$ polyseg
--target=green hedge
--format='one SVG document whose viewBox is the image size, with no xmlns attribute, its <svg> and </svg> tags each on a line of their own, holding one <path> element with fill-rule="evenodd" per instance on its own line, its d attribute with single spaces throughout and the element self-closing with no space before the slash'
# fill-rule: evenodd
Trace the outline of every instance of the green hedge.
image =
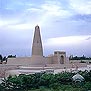
<svg viewBox="0 0 91 91">
<path fill-rule="evenodd" d="M 71 88 L 77 89 L 74 87 L 76 87 L 73 82 L 72 79 L 73 75 L 75 75 L 75 73 L 65 72 L 61 72 L 63 73 L 55 74 L 39 73 L 28 75 L 20 74 L 22 75 L 16 76 L 10 76 L 6 79 L 4 79 L 2 83 L 0 85 L 0 91 L 27 91 L 31 90 L 32 91 L 34 89 L 38 89 L 39 91 L 40 87 L 42 89 L 48 88 L 56 90 L 55 91 L 60 89 L 62 90 L 62 91 L 66 91 L 64 90 L 66 89 L 73 89 Z M 81 88 L 77 87 L 77 88 L 82 89 L 82 88 L 88 90 L 86 89 L 91 89 L 91 70 L 90 72 L 86 71 L 82 72 L 80 70 L 79 74 L 81 74 L 85 79 L 85 81 Z M 65 89 L 63 90 L 62 89 Z"/>
</svg>

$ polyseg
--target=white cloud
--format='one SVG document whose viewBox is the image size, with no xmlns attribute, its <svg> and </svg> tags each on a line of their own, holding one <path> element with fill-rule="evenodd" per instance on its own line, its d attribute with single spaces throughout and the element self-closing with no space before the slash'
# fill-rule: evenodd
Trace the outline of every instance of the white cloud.
<svg viewBox="0 0 91 91">
<path fill-rule="evenodd" d="M 7 28 L 14 29 L 25 30 L 29 29 L 33 29 L 33 25 L 34 27 L 35 25 L 28 23 L 24 23 L 26 24 L 20 24 L 12 25 L 8 25 Z"/>
<path fill-rule="evenodd" d="M 40 16 L 39 19 L 39 24 L 42 26 L 46 25 L 45 26 L 47 25 L 45 24 L 50 25 L 53 21 L 63 18 L 67 18 L 73 15 L 72 11 L 70 14 L 70 11 L 69 11 L 65 9 L 64 10 L 61 4 L 61 2 L 57 1 L 47 1 L 49 0 L 45 1 L 45 3 L 40 6 L 40 10 L 39 10 L 41 18 Z M 37 10 L 37 12 L 38 12 L 38 11 Z"/>
<path fill-rule="evenodd" d="M 63 9 L 62 4 L 61 6 L 61 2 L 55 1 L 46 1 L 42 6 L 41 4 L 41 9 L 44 11 L 46 11 L 44 12 L 48 14 L 46 15 L 56 16 L 65 17 L 66 15 L 66 17 L 71 15 L 72 14 L 68 11 Z"/>
<path fill-rule="evenodd" d="M 72 9 L 76 11 L 77 13 L 82 14 L 91 14 L 91 1 L 89 0 L 70 0 L 70 4 Z"/>
<path fill-rule="evenodd" d="M 14 24 L 20 22 L 17 20 L 0 20 L 0 27 L 7 26 L 11 24 Z"/>
<path fill-rule="evenodd" d="M 41 25 L 39 26 L 44 26 L 49 25 L 54 21 L 55 21 L 56 18 L 58 20 L 60 18 L 64 18 L 68 17 L 72 15 L 73 14 L 68 11 L 69 10 L 64 10 L 61 4 L 61 2 L 57 1 L 52 1 L 46 0 L 43 4 L 37 5 L 35 3 L 36 7 L 34 7 L 34 4 L 30 3 L 32 4 L 25 3 L 25 5 L 29 5 L 24 9 L 24 11 L 20 16 L 19 14 L 19 18 L 15 17 L 16 19 L 17 20 L 21 22 L 21 25 L 20 23 L 18 24 L 13 24 L 13 22 L 14 20 L 10 22 L 10 21 L 7 20 L 7 23 L 3 22 L 4 23 L 0 22 L 0 26 L 7 25 L 6 27 L 8 28 L 15 29 L 30 29 L 30 28 L 35 26 L 37 24 Z M 26 21 L 22 24 L 21 20 L 22 21 L 24 20 Z M 10 9 L 10 7 L 7 7 L 7 9 Z M 30 20 L 29 18 L 30 16 Z"/>
<path fill-rule="evenodd" d="M 30 29 L 32 26 L 32 28 L 37 24 L 39 24 L 41 26 L 51 25 L 54 23 L 52 22 L 58 20 L 62 18 L 66 18 L 66 19 L 74 14 L 68 9 L 64 9 L 61 1 L 59 1 L 55 0 L 57 1 L 52 0 L 54 1 L 49 0 L 45 0 L 45 2 L 39 5 L 38 5 L 31 3 L 26 3 L 24 4 L 29 6 L 25 8 L 23 14 L 19 15 L 19 18 L 15 17 L 17 19 L 15 20 L 13 20 L 9 21 L 11 20 L 4 21 L 0 21 L 0 26 L 2 26 L 6 25 L 7 28 L 16 29 Z M 76 12 L 83 13 L 87 14 L 91 12 L 91 2 L 88 1 L 88 0 L 84 2 L 83 2 L 84 0 L 70 0 L 71 9 L 72 7 L 74 11 L 75 10 Z M 16 23 L 19 23 L 19 24 L 12 24 L 15 23 L 17 21 L 19 21 Z M 23 19 L 26 22 L 22 23 Z M 33 6 L 36 5 L 36 7 Z M 9 8 L 10 7 L 6 8 L 9 9 Z M 20 23 L 19 22 L 21 22 L 21 25 Z"/>
<path fill-rule="evenodd" d="M 40 12 L 42 10 L 38 8 L 28 8 L 28 10 L 27 8 L 25 12 L 30 12 L 28 11 L 33 12 Z"/>
<path fill-rule="evenodd" d="M 81 47 L 81 44 L 85 44 L 88 43 L 89 44 L 91 40 L 90 39 L 88 41 L 88 37 L 89 39 L 91 37 L 91 35 L 83 35 L 79 36 L 73 36 L 63 37 L 51 38 L 45 41 L 44 44 L 46 46 L 65 46 L 76 45 L 80 45 Z"/>
</svg>

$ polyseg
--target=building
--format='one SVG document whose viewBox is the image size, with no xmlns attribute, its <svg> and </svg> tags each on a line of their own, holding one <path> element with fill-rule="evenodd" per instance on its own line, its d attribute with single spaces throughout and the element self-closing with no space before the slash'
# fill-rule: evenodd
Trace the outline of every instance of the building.
<svg viewBox="0 0 91 91">
<path fill-rule="evenodd" d="M 33 40 L 32 49 L 31 57 L 23 57 L 9 58 L 8 57 L 7 62 L 2 62 L 4 63 L 0 64 L 0 69 L 3 69 L 1 70 L 0 71 L 0 77 L 6 77 L 10 75 L 28 74 L 30 74 L 40 72 L 55 72 L 52 70 L 59 69 L 63 69 L 72 68 L 73 66 L 73 62 L 72 65 L 69 61 L 69 58 L 66 57 L 66 52 L 64 51 L 54 51 L 54 54 L 50 55 L 49 53 L 49 56 L 45 57 L 43 54 L 43 49 L 41 36 L 40 32 L 40 28 L 37 24 L 37 26 L 35 26 L 34 36 Z M 78 64 L 80 63 L 76 64 L 78 68 L 79 67 L 83 67 L 85 66 L 86 68 L 86 64 L 80 64 L 82 63 Z M 60 72 L 60 70 L 55 70 L 58 72 Z"/>
<path fill-rule="evenodd" d="M 29 66 L 33 65 L 40 66 L 38 65 L 43 66 L 43 65 L 46 66 L 48 64 L 66 64 L 66 58 L 67 60 L 66 56 L 66 52 L 62 51 L 55 51 L 53 55 L 45 57 L 43 54 L 43 49 L 41 37 L 40 31 L 40 27 L 37 25 L 36 27 L 35 25 L 35 30 L 34 35 L 32 47 L 32 53 L 31 57 L 22 57 L 14 58 L 10 58 L 7 60 L 7 64 L 12 65 L 31 65 Z"/>
</svg>

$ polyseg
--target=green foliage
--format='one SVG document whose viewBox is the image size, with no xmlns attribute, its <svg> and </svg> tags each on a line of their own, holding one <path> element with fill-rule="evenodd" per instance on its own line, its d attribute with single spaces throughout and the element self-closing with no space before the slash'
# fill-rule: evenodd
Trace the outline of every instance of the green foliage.
<svg viewBox="0 0 91 91">
<path fill-rule="evenodd" d="M 89 81 L 91 82 L 91 71 L 84 70 L 86 71 L 82 72 L 80 70 L 81 75 L 84 77 L 86 82 L 90 82 Z"/>
<path fill-rule="evenodd" d="M 6 61 L 7 63 L 7 59 L 5 55 L 4 58 L 0 53 L 0 63 L 1 65 L 3 61 Z"/>
<path fill-rule="evenodd" d="M 55 78 L 56 82 L 60 83 L 61 84 L 71 84 L 72 83 L 72 79 L 73 73 L 66 72 L 62 72 L 64 73 L 55 74 Z"/>
<path fill-rule="evenodd" d="M 82 57 L 74 56 L 73 58 L 73 55 L 69 57 L 69 60 L 91 60 L 91 57 L 86 57 L 83 55 Z M 80 61 L 83 63 L 84 63 L 84 61 Z"/>
<path fill-rule="evenodd" d="M 40 86 L 50 87 L 48 86 L 53 83 L 54 83 L 54 79 L 55 81 L 54 76 L 53 74 L 43 74 L 40 78 Z"/>
<path fill-rule="evenodd" d="M 1 85 L 5 91 L 15 91 L 22 90 L 21 86 L 22 84 L 21 78 L 20 80 L 19 77 L 15 76 L 13 77 L 9 76 L 9 77 L 4 79 Z"/>
<path fill-rule="evenodd" d="M 12 56 L 14 55 L 8 55 L 8 58 L 16 58 L 16 55 Z"/>
<path fill-rule="evenodd" d="M 1 54 L 0 55 L 0 60 L 4 59 L 3 58 Z"/>
<path fill-rule="evenodd" d="M 67 72 L 63 72 L 58 74 L 53 74 L 39 73 L 27 75 L 21 74 L 18 76 L 9 76 L 9 77 L 4 79 L 2 83 L 0 85 L 0 91 L 78 91 L 76 90 L 80 91 L 84 91 L 91 90 L 91 70 L 90 72 L 86 71 L 82 72 L 83 71 L 79 71 L 79 75 L 80 73 L 85 79 L 85 81 L 82 86 L 77 86 L 72 84 L 74 84 L 71 78 L 73 77 L 74 73 Z M 35 89 L 37 90 L 34 90 Z"/>
<path fill-rule="evenodd" d="M 91 82 L 86 82 L 84 86 L 85 89 L 87 90 L 91 90 Z"/>
</svg>

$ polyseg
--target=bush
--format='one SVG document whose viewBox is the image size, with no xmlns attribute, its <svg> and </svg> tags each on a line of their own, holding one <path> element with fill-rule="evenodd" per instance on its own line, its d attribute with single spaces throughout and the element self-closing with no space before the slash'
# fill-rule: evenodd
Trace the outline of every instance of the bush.
<svg viewBox="0 0 91 91">
<path fill-rule="evenodd" d="M 63 91 L 67 90 L 68 91 L 72 91 L 67 89 L 78 88 L 74 85 L 71 84 L 73 83 L 71 78 L 73 77 L 74 73 L 64 72 L 61 73 L 57 74 L 53 74 L 39 73 L 27 75 L 22 74 L 18 76 L 15 76 L 11 77 L 11 76 L 6 79 L 4 79 L 0 86 L 0 91 L 26 91 L 34 89 L 37 89 L 43 91 L 41 90 L 45 91 L 43 89 L 47 88 L 51 88 L 51 90 L 57 91 L 61 89 Z M 91 89 L 91 70 L 90 72 L 86 71 L 82 72 L 81 71 L 79 72 L 85 79 L 85 83 L 83 85 L 84 90 L 85 88 L 87 89 Z M 82 89 L 82 87 L 79 87 L 79 89 Z M 82 90 L 77 90 L 80 91 Z"/>
</svg>

